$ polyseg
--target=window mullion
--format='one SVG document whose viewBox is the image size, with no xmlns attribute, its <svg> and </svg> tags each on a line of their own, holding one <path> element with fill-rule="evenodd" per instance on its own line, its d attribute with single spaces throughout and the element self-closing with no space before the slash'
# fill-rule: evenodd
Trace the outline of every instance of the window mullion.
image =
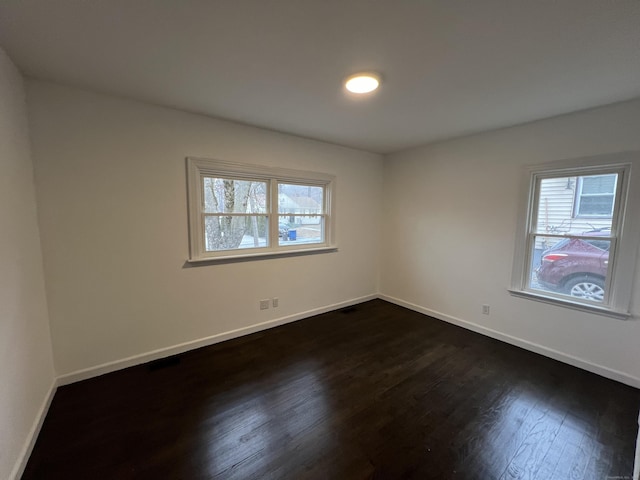
<svg viewBox="0 0 640 480">
<path fill-rule="evenodd" d="M 270 178 L 268 185 L 270 195 L 269 196 L 270 199 L 268 207 L 270 215 L 268 220 L 269 224 L 269 247 L 275 250 L 279 248 L 279 210 L 278 189 L 279 181 L 275 178 Z"/>
</svg>

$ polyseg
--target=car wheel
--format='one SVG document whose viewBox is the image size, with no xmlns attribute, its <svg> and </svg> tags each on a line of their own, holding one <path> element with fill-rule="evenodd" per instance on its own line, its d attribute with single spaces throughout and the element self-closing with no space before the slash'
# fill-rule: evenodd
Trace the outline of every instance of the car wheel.
<svg viewBox="0 0 640 480">
<path fill-rule="evenodd" d="M 598 278 L 590 277 L 578 277 L 568 281 L 565 286 L 566 293 L 574 297 L 600 302 L 604 301 L 604 281 Z"/>
</svg>

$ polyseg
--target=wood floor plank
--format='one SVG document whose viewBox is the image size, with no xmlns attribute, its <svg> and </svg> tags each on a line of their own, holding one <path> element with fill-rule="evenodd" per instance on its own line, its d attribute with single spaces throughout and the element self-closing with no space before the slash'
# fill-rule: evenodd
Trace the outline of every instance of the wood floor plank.
<svg viewBox="0 0 640 480">
<path fill-rule="evenodd" d="M 297 479 L 393 480 L 397 479 L 530 480 L 602 480 L 608 475 L 631 476 L 640 391 L 377 299 L 149 364 L 137 366 L 58 389 L 22 479 L 185 479 L 262 480 Z"/>
</svg>

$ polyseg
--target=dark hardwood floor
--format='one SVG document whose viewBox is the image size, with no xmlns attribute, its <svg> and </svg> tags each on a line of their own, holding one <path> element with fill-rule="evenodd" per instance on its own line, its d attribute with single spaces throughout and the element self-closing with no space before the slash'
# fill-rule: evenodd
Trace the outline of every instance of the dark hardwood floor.
<svg viewBox="0 0 640 480">
<path fill-rule="evenodd" d="M 24 474 L 23 479 L 473 479 L 630 479 L 632 474 L 640 391 L 546 358 L 379 300 L 340 310 L 155 362 L 59 388 Z"/>
</svg>

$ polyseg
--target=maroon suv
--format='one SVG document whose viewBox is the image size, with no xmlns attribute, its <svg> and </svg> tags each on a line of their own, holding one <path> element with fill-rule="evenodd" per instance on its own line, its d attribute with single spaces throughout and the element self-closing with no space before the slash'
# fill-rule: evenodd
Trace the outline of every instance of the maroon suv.
<svg viewBox="0 0 640 480">
<path fill-rule="evenodd" d="M 538 282 L 544 287 L 553 291 L 593 301 L 602 302 L 604 298 L 610 244 L 609 240 L 580 239 L 573 238 L 562 240 L 549 249 L 542 253 L 541 263 L 536 271 Z M 598 231 L 585 233 L 593 236 L 604 235 L 608 233 Z"/>
</svg>

